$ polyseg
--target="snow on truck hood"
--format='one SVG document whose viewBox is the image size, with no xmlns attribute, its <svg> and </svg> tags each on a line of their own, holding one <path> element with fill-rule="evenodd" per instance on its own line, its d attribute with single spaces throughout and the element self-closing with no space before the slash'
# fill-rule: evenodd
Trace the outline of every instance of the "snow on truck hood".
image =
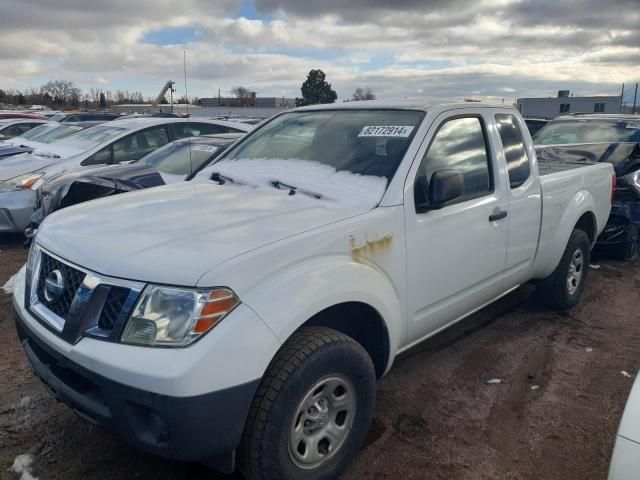
<svg viewBox="0 0 640 480">
<path fill-rule="evenodd" d="M 47 218 L 38 232 L 37 243 L 61 257 L 95 272 L 127 279 L 176 285 L 195 286 L 202 275 L 223 262 L 239 255 L 302 232 L 363 213 L 369 209 L 330 206 L 325 202 L 299 194 L 290 196 L 287 191 L 226 185 L 222 186 L 212 183 L 181 182 L 176 184 L 109 197 L 60 210 Z"/>
</svg>

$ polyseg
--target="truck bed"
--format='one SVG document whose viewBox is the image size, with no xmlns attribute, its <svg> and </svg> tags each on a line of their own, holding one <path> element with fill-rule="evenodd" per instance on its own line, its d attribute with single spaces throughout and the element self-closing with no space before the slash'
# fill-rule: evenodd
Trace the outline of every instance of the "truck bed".
<svg viewBox="0 0 640 480">
<path fill-rule="evenodd" d="M 553 160 L 539 160 L 538 165 L 539 174 L 541 177 L 543 176 L 565 171 L 589 166 L 594 164 L 592 162 L 588 162 Z"/>
</svg>

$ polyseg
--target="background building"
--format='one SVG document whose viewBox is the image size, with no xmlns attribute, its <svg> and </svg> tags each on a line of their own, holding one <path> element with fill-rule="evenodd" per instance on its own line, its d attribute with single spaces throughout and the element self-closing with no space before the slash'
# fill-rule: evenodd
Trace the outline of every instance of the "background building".
<svg viewBox="0 0 640 480">
<path fill-rule="evenodd" d="M 595 96 L 589 97 L 569 96 L 569 90 L 560 90 L 557 97 L 541 98 L 521 98 L 517 99 L 517 107 L 521 114 L 525 117 L 553 118 L 560 115 L 574 113 L 631 113 L 631 108 L 621 107 L 621 96 Z"/>
<path fill-rule="evenodd" d="M 295 108 L 295 99 L 282 97 L 257 97 L 255 92 L 250 92 L 250 94 L 247 98 L 227 97 L 210 97 L 200 98 L 200 106 L 205 107 L 243 107 L 266 108 Z"/>
</svg>

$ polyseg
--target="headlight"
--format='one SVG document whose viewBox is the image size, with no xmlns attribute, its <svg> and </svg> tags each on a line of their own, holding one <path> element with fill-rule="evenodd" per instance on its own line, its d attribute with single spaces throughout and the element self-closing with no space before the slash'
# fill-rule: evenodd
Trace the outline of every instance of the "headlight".
<svg viewBox="0 0 640 480">
<path fill-rule="evenodd" d="M 31 240 L 30 248 L 29 248 L 27 260 L 26 265 L 27 265 L 26 270 L 27 278 L 30 279 L 32 278 L 32 274 L 34 269 L 38 251 L 38 248 L 36 244 L 36 240 L 35 235 Z"/>
<path fill-rule="evenodd" d="M 149 285 L 145 288 L 128 320 L 121 339 L 123 343 L 153 346 L 187 346 L 206 333 L 216 325 L 237 306 L 240 302 L 231 290 L 224 288 L 216 288 L 211 290 L 195 289 Z"/>
<path fill-rule="evenodd" d="M 7 192 L 23 190 L 31 188 L 38 180 L 44 176 L 44 172 L 38 172 L 36 173 L 30 173 L 14 177 L 0 183 L 0 192 Z"/>
</svg>

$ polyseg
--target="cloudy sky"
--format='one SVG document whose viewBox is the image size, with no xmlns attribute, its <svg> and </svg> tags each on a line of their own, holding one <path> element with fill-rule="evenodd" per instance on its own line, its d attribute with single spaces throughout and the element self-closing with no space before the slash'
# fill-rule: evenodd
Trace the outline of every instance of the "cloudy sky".
<svg viewBox="0 0 640 480">
<path fill-rule="evenodd" d="M 506 97 L 554 95 L 558 89 L 568 89 L 577 94 L 619 94 L 621 84 L 640 81 L 640 0 L 178 0 L 0 0 L 0 88 L 38 87 L 50 79 L 74 80 L 85 92 L 92 88 L 141 90 L 145 96 L 155 95 L 167 79 L 177 80 L 178 95 L 184 93 L 183 50 L 187 52 L 189 94 L 202 97 L 228 94 L 232 87 L 240 84 L 258 92 L 258 96 L 300 96 L 300 85 L 311 68 L 322 68 L 341 99 L 348 98 L 357 86 L 371 87 L 380 98 L 426 97 Z"/>
</svg>

